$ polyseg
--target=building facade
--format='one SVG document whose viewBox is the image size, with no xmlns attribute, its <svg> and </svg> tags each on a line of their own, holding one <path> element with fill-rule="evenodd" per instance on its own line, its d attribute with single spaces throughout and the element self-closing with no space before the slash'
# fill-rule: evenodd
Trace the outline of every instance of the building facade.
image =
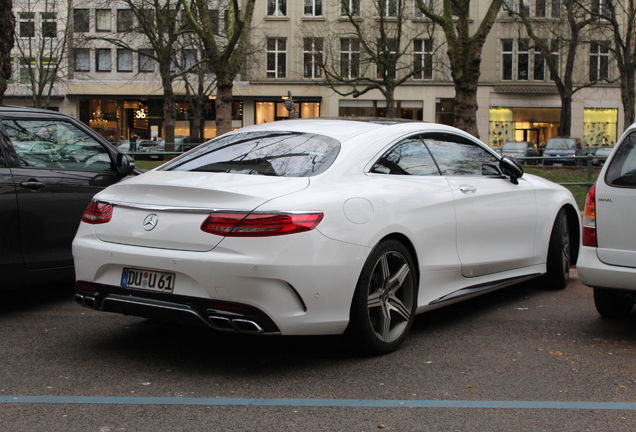
<svg viewBox="0 0 636 432">
<path fill-rule="evenodd" d="M 130 41 L 133 50 L 106 41 L 136 27 L 136 18 L 124 2 L 102 2 L 98 0 L 76 0 L 69 2 L 16 0 L 14 4 L 17 26 L 13 59 L 14 78 L 4 97 L 5 104 L 43 106 L 72 114 L 112 141 L 127 139 L 134 134 L 147 139 L 164 136 L 165 111 L 163 90 L 156 63 L 143 53 L 151 48 L 142 36 Z M 387 102 L 380 91 L 372 90 L 358 97 L 344 96 L 349 86 L 327 87 L 324 67 L 330 61 L 334 71 L 343 75 L 375 74 L 379 72 L 363 65 L 360 42 L 352 33 L 346 11 L 339 0 L 257 0 L 251 35 L 251 50 L 241 75 L 234 84 L 233 128 L 288 118 L 289 112 L 284 103 L 290 91 L 300 118 L 324 116 L 383 116 Z M 558 134 L 561 103 L 545 61 L 510 12 L 502 10 L 484 45 L 478 99 L 478 127 L 480 138 L 492 147 L 508 141 L 530 141 L 539 144 Z M 373 9 L 374 0 L 349 0 L 350 10 L 372 29 L 380 14 L 390 21 L 399 13 L 405 14 L 404 34 L 397 48 L 402 54 L 396 75 L 411 73 L 410 77 L 395 89 L 397 117 L 452 124 L 455 91 L 446 64 L 444 35 L 425 18 L 414 0 L 387 0 L 383 13 Z M 600 43 L 579 46 L 573 80 L 578 86 L 600 78 L 606 81 L 575 92 L 572 105 L 572 135 L 580 137 L 587 146 L 614 144 L 623 129 L 620 90 L 617 84 L 611 84 L 618 73 L 610 54 Z M 214 91 L 210 90 L 199 116 L 195 116 L 186 81 L 179 77 L 173 82 L 178 96 L 175 136 L 191 136 L 195 120 L 205 139 L 215 137 Z M 527 15 L 547 26 L 561 24 L 561 1 L 532 0 L 527 8 Z M 185 43 L 175 54 L 175 69 L 192 66 L 202 57 L 195 44 Z M 487 0 L 471 2 L 471 25 L 478 26 L 488 6 Z M 221 32 L 227 15 L 222 5 L 210 1 L 210 12 L 217 20 Z M 54 69 L 60 79 L 38 94 L 39 84 Z M 553 56 L 563 55 L 556 46 Z"/>
</svg>

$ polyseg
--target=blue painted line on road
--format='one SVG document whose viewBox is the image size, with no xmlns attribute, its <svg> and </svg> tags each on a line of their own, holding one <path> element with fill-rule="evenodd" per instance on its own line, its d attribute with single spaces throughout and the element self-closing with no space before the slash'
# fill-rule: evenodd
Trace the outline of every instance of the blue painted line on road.
<svg viewBox="0 0 636 432">
<path fill-rule="evenodd" d="M 201 406 L 251 406 L 274 407 L 339 407 L 362 408 L 447 408 L 480 409 L 549 409 L 572 410 L 636 410 L 636 403 L 600 402 L 528 401 L 483 401 L 461 400 L 375 400 L 353 399 L 269 399 L 247 398 L 201 398 L 179 397 L 99 397 L 77 396 L 0 396 L 0 404 L 84 404 L 113 405 L 178 405 Z"/>
</svg>

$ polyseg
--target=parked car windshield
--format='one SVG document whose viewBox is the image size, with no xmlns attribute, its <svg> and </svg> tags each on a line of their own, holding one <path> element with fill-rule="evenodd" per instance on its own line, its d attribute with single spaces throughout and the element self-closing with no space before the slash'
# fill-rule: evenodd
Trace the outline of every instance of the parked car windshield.
<svg viewBox="0 0 636 432">
<path fill-rule="evenodd" d="M 629 187 L 636 187 L 636 132 L 632 132 L 623 140 L 612 159 L 606 175 L 606 181 L 609 185 Z"/>
<path fill-rule="evenodd" d="M 566 138 L 550 138 L 547 143 L 545 149 L 563 149 L 572 150 L 576 149 L 576 139 Z"/>
<path fill-rule="evenodd" d="M 315 175 L 324 171 L 332 164 L 340 149 L 340 143 L 336 140 L 323 135 L 280 131 L 267 131 L 265 132 L 248 132 L 222 136 L 199 147 L 194 151 L 176 159 L 160 168 L 162 170 L 211 172 L 292 177 L 306 177 Z"/>
<path fill-rule="evenodd" d="M 521 150 L 525 151 L 527 146 L 528 145 L 524 142 L 508 142 L 504 144 L 503 148 L 504 152 L 506 150 Z"/>
</svg>

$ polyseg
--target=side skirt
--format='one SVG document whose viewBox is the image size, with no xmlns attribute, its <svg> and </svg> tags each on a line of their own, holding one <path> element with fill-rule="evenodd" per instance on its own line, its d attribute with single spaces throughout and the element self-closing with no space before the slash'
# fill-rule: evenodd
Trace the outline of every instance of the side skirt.
<svg viewBox="0 0 636 432">
<path fill-rule="evenodd" d="M 473 296 L 479 294 L 504 288 L 516 284 L 539 277 L 540 273 L 528 275 L 518 277 L 510 278 L 488 283 L 471 286 L 456 291 L 434 300 L 429 303 L 429 305 L 437 305 L 444 302 L 451 301 L 455 301 L 463 297 Z"/>
</svg>

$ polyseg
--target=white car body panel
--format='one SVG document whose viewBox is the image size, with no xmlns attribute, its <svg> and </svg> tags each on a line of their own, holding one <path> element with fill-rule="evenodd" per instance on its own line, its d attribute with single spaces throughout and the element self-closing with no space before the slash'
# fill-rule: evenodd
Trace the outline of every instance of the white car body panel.
<svg viewBox="0 0 636 432">
<path fill-rule="evenodd" d="M 601 170 L 596 183 L 596 210 L 595 219 L 598 247 L 582 246 L 581 253 L 577 266 L 581 282 L 591 287 L 600 288 L 610 288 L 636 291 L 636 232 L 633 228 L 636 212 L 636 189 L 632 187 L 622 187 L 606 184 L 606 175 L 619 148 L 624 140 L 628 139 L 630 135 L 636 132 L 636 124 L 633 124 L 625 131 Z M 634 158 L 634 151 L 630 157 Z"/>
<path fill-rule="evenodd" d="M 372 162 L 402 139 L 419 132 L 447 132 L 473 140 L 468 134 L 446 126 L 407 123 L 391 126 L 359 122 L 321 121 L 284 121 L 243 128 L 233 133 L 268 130 L 312 132 L 341 140 L 340 153 L 328 171 L 311 177 L 291 177 L 175 171 L 152 171 L 103 191 L 94 199 L 115 204 L 112 221 L 99 226 L 82 223 L 73 244 L 77 280 L 119 288 L 124 267 L 175 273 L 174 296 L 232 302 L 256 307 L 270 317 L 283 335 L 341 334 L 348 325 L 353 294 L 362 268 L 375 246 L 388 235 L 398 238 L 412 249 L 419 273 L 418 313 L 504 286 L 505 282 L 545 274 L 548 240 L 556 215 L 563 206 L 577 207 L 571 195 L 563 188 L 533 176 L 525 176 L 515 185 L 505 176 L 483 178 L 376 174 L 368 172 Z M 255 238 L 222 237 L 199 230 L 209 210 L 273 212 L 324 212 L 324 219 L 314 230 L 298 234 Z M 144 219 L 153 212 L 160 220 L 153 231 L 143 229 Z M 472 286 L 484 286 L 483 291 L 465 292 L 455 298 L 452 294 Z M 464 194 L 458 190 L 466 184 L 476 188 L 476 193 Z M 205 144 L 174 160 L 204 150 Z M 485 152 L 497 154 L 483 145 Z"/>
</svg>

